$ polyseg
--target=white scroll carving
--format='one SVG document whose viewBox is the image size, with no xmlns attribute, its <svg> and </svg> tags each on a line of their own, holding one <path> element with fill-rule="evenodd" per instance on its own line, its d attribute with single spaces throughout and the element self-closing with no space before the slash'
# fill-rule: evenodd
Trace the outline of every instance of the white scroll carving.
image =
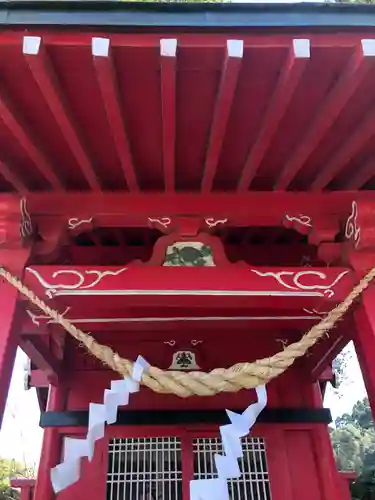
<svg viewBox="0 0 375 500">
<path fill-rule="evenodd" d="M 38 315 L 34 314 L 31 310 L 26 309 L 26 313 L 28 314 L 31 319 L 32 323 L 37 326 L 41 326 L 40 325 L 41 320 L 45 320 L 45 324 L 55 324 L 56 320 L 52 318 L 48 315 Z M 63 313 L 59 313 L 61 317 L 63 317 L 68 313 L 71 308 L 67 306 Z"/>
<path fill-rule="evenodd" d="M 324 284 L 320 283 L 327 280 L 327 275 L 320 271 L 309 270 L 297 271 L 263 272 L 251 268 L 252 272 L 262 277 L 270 277 L 276 280 L 279 284 L 288 289 L 293 290 L 322 290 L 325 295 L 331 298 L 334 294 L 333 287 L 350 271 L 343 271 L 330 283 Z M 308 285 L 301 282 L 304 276 L 314 276 L 318 278 L 320 282 Z M 284 276 L 291 276 L 291 283 L 285 282 Z"/>
<path fill-rule="evenodd" d="M 164 344 L 168 345 L 172 347 L 175 346 L 176 342 L 176 341 L 172 339 L 173 340 L 165 341 L 164 340 Z"/>
<path fill-rule="evenodd" d="M 108 270 L 104 271 L 94 270 L 90 270 L 80 271 L 72 269 L 64 269 L 56 271 L 52 274 L 52 278 L 56 279 L 62 276 L 73 276 L 76 281 L 70 284 L 54 283 L 50 283 L 43 278 L 35 269 L 27 267 L 26 271 L 34 275 L 46 290 L 46 294 L 50 299 L 56 294 L 58 290 L 73 290 L 78 293 L 81 290 L 91 289 L 100 283 L 106 276 L 117 276 L 128 269 L 126 267 L 115 271 Z M 94 279 L 89 279 L 94 276 Z"/>
<path fill-rule="evenodd" d="M 310 315 L 315 317 L 318 316 L 322 317 L 326 316 L 329 312 L 330 311 L 319 311 L 315 309 L 309 309 L 303 308 L 303 311 Z"/>
<path fill-rule="evenodd" d="M 69 229 L 74 229 L 84 224 L 91 224 L 93 220 L 93 217 L 87 219 L 71 218 L 69 219 L 68 224 Z"/>
<path fill-rule="evenodd" d="M 307 227 L 312 227 L 312 220 L 309 216 L 301 214 L 298 216 L 290 216 L 287 214 L 286 213 L 285 217 L 288 221 L 293 222 L 295 222 Z"/>
<path fill-rule="evenodd" d="M 172 221 L 171 218 L 167 217 L 162 217 L 150 218 L 149 216 L 148 221 L 151 223 L 158 224 L 164 227 L 164 228 L 168 228 Z"/>
<path fill-rule="evenodd" d="M 197 347 L 196 346 L 203 343 L 203 341 L 201 340 L 191 340 L 190 342 L 193 347 Z"/>
<path fill-rule="evenodd" d="M 206 224 L 211 228 L 224 224 L 228 222 L 228 218 L 222 219 L 206 218 L 205 221 Z"/>
<path fill-rule="evenodd" d="M 26 205 L 26 200 L 27 199 L 23 198 L 20 201 L 20 210 L 21 216 L 20 229 L 20 233 L 22 238 L 26 238 L 32 235 L 33 231 L 33 228 L 31 218 Z"/>
<path fill-rule="evenodd" d="M 357 223 L 358 213 L 358 208 L 357 204 L 354 200 L 352 203 L 352 211 L 346 222 L 345 231 L 345 237 L 348 239 L 352 239 L 354 243 L 355 248 L 357 248 L 360 242 L 361 232 L 360 228 Z"/>
</svg>

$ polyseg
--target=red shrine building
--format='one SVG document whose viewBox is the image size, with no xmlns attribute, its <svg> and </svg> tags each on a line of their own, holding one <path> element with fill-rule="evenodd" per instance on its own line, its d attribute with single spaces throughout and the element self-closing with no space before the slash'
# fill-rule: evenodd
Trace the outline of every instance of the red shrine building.
<svg viewBox="0 0 375 500">
<path fill-rule="evenodd" d="M 139 354 L 156 367 L 185 371 L 210 370 L 273 355 L 298 339 L 347 296 L 366 271 L 375 265 L 375 10 L 370 6 L 310 5 L 277 6 L 229 4 L 216 5 L 132 4 L 89 2 L 5 2 L 0 4 L 0 263 L 52 308 L 125 358 L 135 360 Z M 328 430 L 332 415 L 322 404 L 326 383 L 333 379 L 331 362 L 349 341 L 354 341 L 371 405 L 375 411 L 375 287 L 371 286 L 337 326 L 292 367 L 267 385 L 268 403 L 248 437 L 243 440 L 242 478 L 230 482 L 231 500 L 349 500 L 348 477 L 337 472 Z M 141 388 L 98 442 L 92 463 L 83 460 L 80 480 L 57 495 L 58 500 L 189 500 L 189 480 L 215 477 L 213 455 L 221 449 L 218 427 L 227 422 L 226 408 L 241 412 L 255 399 L 255 390 L 213 396 L 180 398 Z M 0 282 L 0 414 L 2 418 L 17 346 L 30 357 L 29 387 L 37 388 L 44 438 L 36 484 L 18 482 L 25 500 L 54 500 L 49 470 L 62 460 L 63 437 L 86 436 L 89 402 L 102 402 L 104 391 L 117 376 L 83 350 L 67 332 L 5 282 Z"/>
</svg>

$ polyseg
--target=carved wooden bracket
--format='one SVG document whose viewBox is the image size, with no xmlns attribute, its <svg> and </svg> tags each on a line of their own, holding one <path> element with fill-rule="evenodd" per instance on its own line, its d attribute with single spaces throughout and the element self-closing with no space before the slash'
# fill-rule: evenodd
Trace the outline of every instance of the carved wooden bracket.
<svg viewBox="0 0 375 500">
<path fill-rule="evenodd" d="M 38 226 L 37 228 L 40 239 L 34 246 L 33 251 L 34 255 L 42 255 L 44 262 L 52 261 L 57 257 L 62 245 L 68 241 L 68 230 L 63 220 L 51 217 L 43 217 L 38 220 Z"/>
<path fill-rule="evenodd" d="M 32 221 L 27 208 L 27 202 L 25 198 L 19 199 L 15 198 L 15 199 L 0 204 L 0 249 L 12 249 L 21 248 L 29 245 L 32 241 L 34 234 L 34 229 Z"/>
<path fill-rule="evenodd" d="M 316 221 L 308 237 L 309 243 L 317 246 L 323 243 L 333 243 L 336 237 L 340 231 L 340 227 L 339 220 L 335 218 L 326 217 L 326 218 Z"/>
<path fill-rule="evenodd" d="M 166 234 L 177 233 L 182 237 L 190 237 L 195 236 L 200 232 L 208 232 L 213 229 L 225 224 L 228 222 L 228 218 L 217 218 L 209 216 L 205 217 L 189 216 L 181 216 L 183 215 L 171 217 L 167 216 L 159 217 L 149 217 L 148 219 L 150 227 L 154 227 Z"/>
<path fill-rule="evenodd" d="M 345 222 L 344 231 L 344 235 L 348 243 L 349 248 L 357 250 L 362 250 L 371 248 L 375 249 L 375 203 L 371 201 L 352 201 L 351 210 Z"/>
<path fill-rule="evenodd" d="M 283 221 L 284 227 L 288 229 L 293 229 L 299 233 L 304 235 L 308 234 L 312 231 L 313 227 L 313 221 L 311 217 L 307 215 L 301 214 L 293 215 L 289 214 L 285 214 Z"/>
</svg>

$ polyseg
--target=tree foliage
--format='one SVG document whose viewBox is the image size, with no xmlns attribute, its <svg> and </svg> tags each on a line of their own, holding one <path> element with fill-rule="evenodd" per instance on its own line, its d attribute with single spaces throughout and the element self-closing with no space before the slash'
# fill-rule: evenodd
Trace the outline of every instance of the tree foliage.
<svg viewBox="0 0 375 500">
<path fill-rule="evenodd" d="M 10 487 L 10 479 L 24 474 L 24 467 L 20 464 L 13 460 L 8 459 L 0 458 L 0 500 L 13 500 L 19 498 L 18 492 Z"/>
<path fill-rule="evenodd" d="M 331 438 L 339 470 L 350 471 L 354 471 L 358 474 L 357 479 L 352 487 L 352 496 L 353 500 L 375 500 L 375 428 L 369 404 L 368 397 L 356 403 L 353 408 L 351 413 L 346 413 L 335 420 L 336 429 L 331 429 Z"/>
<path fill-rule="evenodd" d="M 375 4 L 375 0 L 335 0 L 335 3 L 344 3 L 349 4 L 347 3 L 354 4 Z"/>
</svg>

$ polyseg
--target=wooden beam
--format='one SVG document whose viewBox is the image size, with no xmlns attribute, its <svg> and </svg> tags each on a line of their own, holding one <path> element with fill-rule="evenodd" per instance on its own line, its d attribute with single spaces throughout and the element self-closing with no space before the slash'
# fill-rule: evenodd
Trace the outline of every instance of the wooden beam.
<svg viewBox="0 0 375 500">
<path fill-rule="evenodd" d="M 56 174 L 53 167 L 45 155 L 42 151 L 31 138 L 31 134 L 27 128 L 26 125 L 21 123 L 21 118 L 16 113 L 9 99 L 6 95 L 3 88 L 0 92 L 0 117 L 13 136 L 35 165 L 37 169 L 51 187 L 61 192 L 64 189 L 61 181 Z M 16 181 L 15 174 L 13 174 L 11 182 Z M 5 167 L 2 172 L 6 173 Z"/>
<path fill-rule="evenodd" d="M 375 164 L 374 159 L 372 153 L 370 158 L 365 164 L 350 175 L 347 181 L 342 187 L 346 189 L 357 190 L 361 189 L 363 186 L 375 176 Z"/>
<path fill-rule="evenodd" d="M 7 182 L 19 193 L 25 196 L 28 192 L 28 189 L 25 184 L 15 172 L 13 168 L 9 167 L 7 163 L 1 160 L 0 161 L 0 174 L 5 180 Z"/>
<path fill-rule="evenodd" d="M 61 374 L 61 363 L 51 352 L 41 336 L 32 335 L 28 336 L 24 335 L 20 342 L 20 347 L 35 365 L 41 370 L 45 371 L 50 382 L 54 384 Z"/>
<path fill-rule="evenodd" d="M 46 372 L 40 369 L 36 369 L 38 370 L 32 370 L 30 376 L 30 387 L 43 388 L 48 388 L 50 383 L 47 376 Z"/>
<path fill-rule="evenodd" d="M 24 281 L 37 295 L 50 298 L 63 296 L 64 306 L 71 306 L 73 301 L 80 297 L 86 306 L 92 307 L 88 300 L 95 295 L 104 307 L 109 307 L 103 303 L 108 300 L 114 310 L 121 307 L 126 295 L 128 307 L 141 307 L 146 304 L 155 309 L 166 304 L 166 299 L 170 307 L 178 307 L 183 303 L 187 307 L 202 306 L 203 296 L 205 307 L 225 308 L 232 309 L 248 308 L 254 310 L 290 311 L 295 309 L 316 308 L 318 303 L 324 304 L 329 308 L 344 298 L 352 288 L 354 281 L 354 274 L 350 269 L 342 267 L 289 267 L 287 272 L 283 266 L 270 267 L 232 266 L 223 264 L 214 268 L 210 267 L 188 267 L 136 266 L 99 266 L 95 269 L 91 266 L 39 266 L 25 267 Z M 72 275 L 76 281 L 72 283 Z M 96 313 L 91 310 L 90 314 Z"/>
<path fill-rule="evenodd" d="M 133 162 L 128 138 L 125 129 L 124 119 L 121 110 L 121 106 L 115 68 L 111 52 L 110 39 L 106 38 L 92 38 L 92 56 L 97 79 L 107 116 L 108 122 L 114 141 L 118 156 L 120 160 L 123 172 L 128 189 L 133 192 L 139 191 L 139 187 Z"/>
<path fill-rule="evenodd" d="M 310 189 L 315 192 L 324 190 L 328 185 L 340 171 L 356 154 L 375 133 L 375 111 L 372 109 L 361 124 L 355 126 L 348 140 L 342 144 L 337 151 L 324 167 L 322 171 L 310 185 Z"/>
<path fill-rule="evenodd" d="M 223 410 L 156 410 L 119 410 L 117 419 L 114 425 L 118 426 L 121 425 L 173 425 L 200 424 L 223 424 L 227 423 L 228 418 Z M 325 408 L 319 409 L 297 408 L 265 408 L 257 419 L 258 423 L 266 423 L 270 424 L 279 423 L 296 423 L 327 424 L 332 421 L 330 410 Z M 40 425 L 43 428 L 56 427 L 87 427 L 88 423 L 88 411 L 67 411 L 63 412 L 53 411 L 48 411 L 41 414 Z M 234 411 L 239 412 L 244 412 L 243 408 L 235 408 Z"/>
<path fill-rule="evenodd" d="M 150 193 L 139 195 L 135 194 L 105 193 L 98 194 L 90 193 L 73 193 L 64 195 L 54 194 L 28 194 L 28 211 L 41 227 L 45 227 L 52 223 L 62 228 L 67 227 L 67 222 L 72 219 L 83 229 L 91 230 L 90 220 L 94 221 L 94 226 L 119 227 L 149 227 L 150 220 L 168 221 L 165 233 L 178 230 L 179 218 L 182 214 L 186 217 L 198 217 L 201 230 L 207 230 L 212 222 L 222 229 L 233 226 L 280 226 L 286 216 L 293 218 L 303 214 L 311 219 L 313 228 L 326 219 L 344 223 L 350 212 L 353 199 L 361 202 L 367 211 L 375 209 L 375 192 L 357 192 L 345 191 L 319 194 L 306 192 L 295 193 L 285 192 L 221 193 L 204 194 L 200 193 L 161 194 Z M 15 198 L 9 195 L 0 196 L 0 203 L 12 203 Z"/>
<path fill-rule="evenodd" d="M 162 131 L 163 153 L 163 162 L 165 190 L 171 193 L 175 188 L 175 157 L 176 135 L 176 67 L 177 39 L 161 39 L 160 44 L 161 68 L 161 90 L 162 112 Z"/>
<path fill-rule="evenodd" d="M 267 214 L 278 214 L 280 223 L 285 212 L 291 216 L 297 211 L 310 216 L 329 211 L 333 213 L 339 213 L 344 209 L 345 220 L 351 209 L 353 199 L 365 203 L 369 208 L 375 204 L 375 191 L 336 191 L 328 193 L 294 192 L 273 192 L 259 191 L 241 194 L 233 193 L 213 193 L 209 194 L 191 193 L 166 194 L 160 193 L 129 194 L 125 195 L 121 193 L 104 193 L 96 194 L 92 193 L 74 192 L 68 194 L 50 193 L 30 193 L 28 197 L 28 209 L 31 215 L 63 215 L 67 216 L 71 213 L 76 213 L 77 217 L 82 213 L 129 215 L 129 211 L 147 216 L 187 215 L 200 216 L 207 214 L 214 216 L 221 214 L 249 214 L 262 207 L 258 219 L 267 218 Z M 0 203 L 6 205 L 15 200 L 19 203 L 19 198 L 12 195 L 5 194 L 0 196 Z"/>
<path fill-rule="evenodd" d="M 41 92 L 51 112 L 55 119 L 66 142 L 69 146 L 89 186 L 93 189 L 100 190 L 100 185 L 93 167 L 75 127 L 73 123 L 73 118 L 69 115 L 66 104 L 63 100 L 62 92 L 46 51 L 42 43 L 41 37 L 29 36 L 25 36 L 23 40 L 23 51 L 24 57 Z"/>
<path fill-rule="evenodd" d="M 223 143 L 237 84 L 239 74 L 243 56 L 243 40 L 227 40 L 226 53 L 221 76 L 219 91 L 217 96 L 209 140 L 205 165 L 201 188 L 203 192 L 207 192 L 211 191 Z"/>
<path fill-rule="evenodd" d="M 373 65 L 375 60 L 375 40 L 362 40 L 349 61 L 346 68 L 333 88 L 328 94 L 320 109 L 317 110 L 315 118 L 289 160 L 288 160 L 275 184 L 275 189 L 287 189 L 305 163 L 308 158 L 331 127 L 370 69 Z M 313 184 L 314 189 L 321 185 L 326 185 L 340 167 L 340 163 L 335 160 L 328 165 L 322 168 L 322 175 Z M 337 154 L 334 158 L 338 158 Z"/>
<path fill-rule="evenodd" d="M 305 364 L 307 370 L 309 371 L 312 381 L 316 381 L 320 380 L 322 375 L 327 368 L 331 366 L 332 362 L 350 341 L 350 337 L 342 333 L 334 331 L 330 334 L 330 338 L 320 342 L 318 344 L 312 351 L 310 356 L 306 359 Z"/>
<path fill-rule="evenodd" d="M 290 47 L 288 55 L 279 77 L 272 96 L 270 100 L 261 125 L 260 132 L 255 142 L 250 151 L 244 166 L 238 185 L 238 190 L 243 191 L 247 190 L 256 175 L 269 146 L 288 107 L 308 61 L 310 57 L 310 41 L 303 39 L 295 39 Z"/>
</svg>

